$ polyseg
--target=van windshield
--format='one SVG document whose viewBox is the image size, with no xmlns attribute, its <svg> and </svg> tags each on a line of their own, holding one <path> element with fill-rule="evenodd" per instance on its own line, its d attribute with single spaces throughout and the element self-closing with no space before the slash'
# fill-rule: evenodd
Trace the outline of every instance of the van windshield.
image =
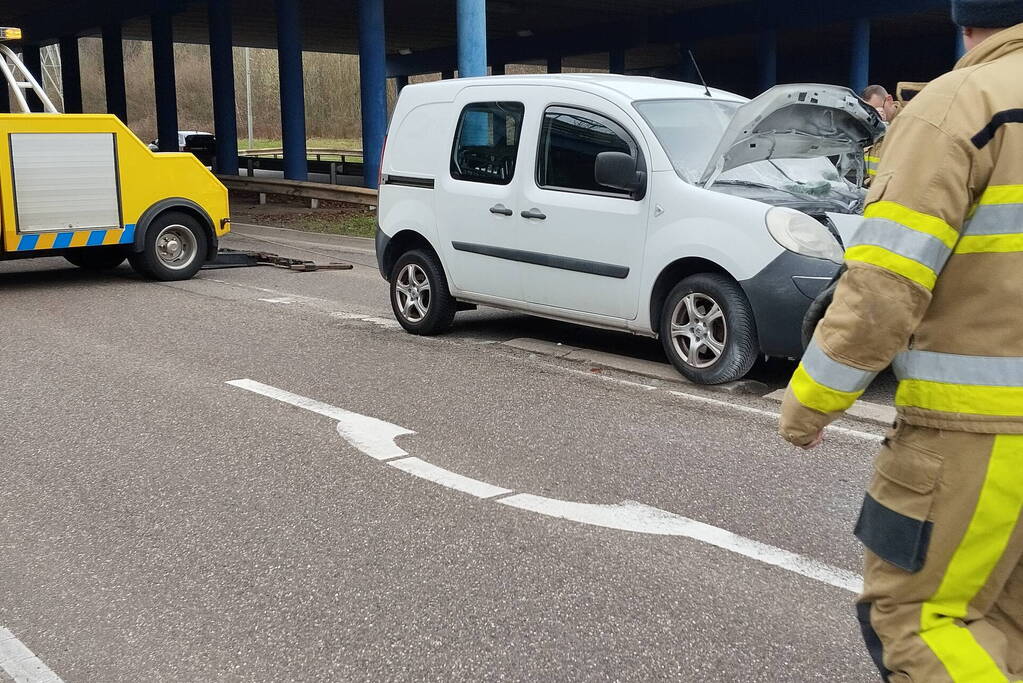
<svg viewBox="0 0 1023 683">
<path fill-rule="evenodd" d="M 697 184 L 707 168 L 730 122 L 741 103 L 706 99 L 701 100 L 681 99 L 635 102 L 635 107 L 651 127 L 679 175 L 688 182 Z M 721 174 L 715 184 L 726 185 L 730 184 L 763 186 L 802 196 L 836 199 L 847 201 L 859 195 L 857 188 L 841 177 L 837 167 L 826 157 L 807 159 L 779 159 L 760 161 L 737 167 Z"/>
</svg>

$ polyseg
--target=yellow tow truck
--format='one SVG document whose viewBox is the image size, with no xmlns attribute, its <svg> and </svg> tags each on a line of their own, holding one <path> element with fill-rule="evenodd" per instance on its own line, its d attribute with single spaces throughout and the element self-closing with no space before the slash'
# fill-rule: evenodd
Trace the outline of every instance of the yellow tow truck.
<svg viewBox="0 0 1023 683">
<path fill-rule="evenodd" d="M 217 255 L 219 239 L 230 230 L 228 191 L 194 155 L 183 153 L 154 153 L 114 115 L 59 113 L 36 79 L 5 42 L 22 38 L 18 29 L 0 27 L 0 87 L 11 87 L 13 113 L 0 115 L 0 260 L 60 256 L 77 266 L 89 269 L 114 269 L 127 259 L 135 270 L 149 278 L 167 281 L 188 279 Z M 42 103 L 44 112 L 32 112 L 26 95 L 31 91 Z"/>
</svg>

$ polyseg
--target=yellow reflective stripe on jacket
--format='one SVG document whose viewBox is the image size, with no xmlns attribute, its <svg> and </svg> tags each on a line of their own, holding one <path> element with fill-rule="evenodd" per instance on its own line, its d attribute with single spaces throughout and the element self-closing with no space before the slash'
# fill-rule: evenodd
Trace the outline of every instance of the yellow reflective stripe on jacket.
<svg viewBox="0 0 1023 683">
<path fill-rule="evenodd" d="M 979 205 L 985 205 L 1015 204 L 1019 203 L 1023 204 L 1023 185 L 1003 185 L 999 186 L 988 186 L 980 198 Z"/>
<path fill-rule="evenodd" d="M 881 160 L 879 157 L 873 156 L 865 156 L 867 175 L 876 177 Z"/>
<path fill-rule="evenodd" d="M 900 382 L 896 395 L 896 405 L 900 407 L 912 407 L 941 412 L 1003 417 L 1016 417 L 1023 416 L 1023 387 L 952 384 L 922 380 L 906 379 Z"/>
<path fill-rule="evenodd" d="M 911 233 L 918 233 L 938 240 L 930 247 L 916 243 L 905 236 L 900 237 L 894 232 L 886 239 L 873 239 L 873 244 L 855 244 L 846 251 L 846 260 L 862 262 L 880 267 L 911 280 L 929 290 L 933 290 L 938 275 L 947 259 L 948 253 L 956 244 L 959 239 L 958 231 L 940 218 L 919 212 L 892 201 L 880 201 L 869 205 L 864 212 L 864 229 L 872 229 L 876 232 L 876 226 L 872 226 L 872 221 L 882 220 L 897 224 Z"/>
<path fill-rule="evenodd" d="M 1023 468 L 1019 464 L 1023 458 L 1023 436 L 1013 435 L 996 435 L 984 483 L 970 523 L 945 572 L 938 590 L 921 608 L 920 636 L 943 664 L 954 683 L 1006 683 L 1008 679 L 995 662 L 960 621 L 966 618 L 970 604 L 982 589 L 1006 551 L 1023 509 Z"/>
<path fill-rule="evenodd" d="M 790 387 L 795 397 L 803 406 L 822 413 L 828 413 L 845 411 L 865 392 L 861 391 L 847 392 L 831 388 L 815 380 L 801 363 L 797 368 L 790 382 Z"/>
<path fill-rule="evenodd" d="M 954 247 L 959 238 L 959 231 L 940 218 L 919 212 L 894 202 L 888 201 L 880 201 L 867 206 L 864 212 L 864 218 L 876 218 L 887 219 L 898 223 L 908 228 L 934 236 L 944 243 L 950 249 Z"/>
<path fill-rule="evenodd" d="M 929 290 L 933 290 L 938 274 L 930 268 L 913 260 L 878 246 L 862 245 L 848 249 L 845 254 L 845 260 L 850 261 L 856 261 L 880 267 L 904 277 L 919 284 Z"/>
<path fill-rule="evenodd" d="M 956 254 L 1006 253 L 1023 252 L 1023 185 L 989 186 L 982 195 L 964 227 L 962 239 L 955 249 Z"/>
</svg>

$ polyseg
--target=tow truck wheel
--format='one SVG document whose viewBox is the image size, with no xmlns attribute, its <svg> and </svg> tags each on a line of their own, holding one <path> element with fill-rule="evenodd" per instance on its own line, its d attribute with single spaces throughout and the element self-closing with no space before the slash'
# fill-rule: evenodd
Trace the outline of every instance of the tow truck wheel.
<svg viewBox="0 0 1023 683">
<path fill-rule="evenodd" d="M 206 234 L 195 218 L 185 213 L 172 211 L 160 215 L 149 225 L 144 246 L 141 252 L 131 254 L 128 259 L 135 270 L 146 277 L 162 281 L 171 281 L 191 279 L 207 260 L 208 244 Z"/>
<path fill-rule="evenodd" d="M 127 257 L 127 253 L 122 247 L 90 247 L 71 250 L 64 254 L 64 258 L 70 263 L 82 269 L 98 271 L 116 268 L 124 262 Z"/>
</svg>

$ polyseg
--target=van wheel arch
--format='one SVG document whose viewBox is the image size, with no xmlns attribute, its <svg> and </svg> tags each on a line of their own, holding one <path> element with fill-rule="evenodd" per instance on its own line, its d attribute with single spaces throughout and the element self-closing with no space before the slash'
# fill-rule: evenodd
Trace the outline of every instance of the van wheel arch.
<svg viewBox="0 0 1023 683">
<path fill-rule="evenodd" d="M 189 199 L 175 197 L 166 199 L 156 203 L 144 212 L 136 224 L 132 251 L 140 254 L 144 249 L 146 242 L 146 234 L 151 224 L 160 216 L 169 211 L 175 211 L 185 213 L 195 218 L 202 227 L 207 239 L 207 259 L 211 260 L 216 257 L 218 249 L 218 242 L 211 217 L 200 205 Z"/>
<path fill-rule="evenodd" d="M 383 256 L 382 267 L 382 272 L 390 274 L 398 260 L 406 253 L 413 250 L 420 249 L 432 253 L 443 266 L 439 253 L 425 236 L 415 230 L 407 229 L 397 232 L 388 242 Z"/>
<path fill-rule="evenodd" d="M 659 334 L 662 310 L 669 295 L 676 285 L 684 279 L 693 275 L 704 273 L 716 273 L 735 280 L 729 272 L 714 262 L 698 257 L 689 257 L 677 260 L 665 267 L 657 278 L 651 291 L 650 306 L 650 327 L 655 334 Z"/>
</svg>

